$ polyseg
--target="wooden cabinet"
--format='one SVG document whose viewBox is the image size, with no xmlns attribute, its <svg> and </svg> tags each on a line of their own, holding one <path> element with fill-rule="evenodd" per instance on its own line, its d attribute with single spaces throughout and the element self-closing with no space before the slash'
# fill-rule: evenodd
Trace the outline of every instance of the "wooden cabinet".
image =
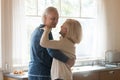
<svg viewBox="0 0 120 80">
<path fill-rule="evenodd" d="M 100 71 L 100 75 L 99 73 L 100 77 L 99 75 L 99 80 L 117 80 L 117 70 L 108 70 L 106 71 Z"/>
<path fill-rule="evenodd" d="M 116 70 L 116 76 L 115 74 L 116 80 L 120 80 L 120 70 Z"/>
<path fill-rule="evenodd" d="M 20 76 L 16 76 L 12 74 L 6 73 L 4 73 L 4 75 L 3 80 L 28 80 L 28 76 L 26 75 L 21 76 L 23 75 Z"/>
<path fill-rule="evenodd" d="M 16 79 L 8 77 L 5 77 L 4 75 L 4 80 L 18 80 Z"/>
<path fill-rule="evenodd" d="M 120 80 L 120 69 L 118 70 L 116 70 L 116 76 L 115 76 L 117 80 Z"/>
<path fill-rule="evenodd" d="M 118 69 L 112 69 L 114 70 L 110 70 L 100 71 L 99 74 L 99 80 L 120 80 L 120 70 Z"/>
<path fill-rule="evenodd" d="M 79 72 L 73 73 L 73 80 L 99 80 L 99 76 L 98 78 L 99 74 L 100 73 L 92 71 L 88 71 L 86 72 Z"/>
<path fill-rule="evenodd" d="M 29 80 L 26 78 L 22 78 L 24 79 L 20 78 L 22 79 L 17 78 L 19 79 L 10 77 L 7 76 L 4 76 L 4 79 L 2 80 Z"/>
<path fill-rule="evenodd" d="M 85 71 L 81 72 L 77 72 L 73 73 L 73 80 L 120 80 L 120 69 L 106 69 L 104 70 L 93 71 L 89 71 L 83 72 Z"/>
</svg>

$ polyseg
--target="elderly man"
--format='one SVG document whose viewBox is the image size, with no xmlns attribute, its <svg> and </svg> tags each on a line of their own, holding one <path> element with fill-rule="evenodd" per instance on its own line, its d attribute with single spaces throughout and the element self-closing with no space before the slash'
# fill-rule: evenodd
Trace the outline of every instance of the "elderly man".
<svg viewBox="0 0 120 80">
<path fill-rule="evenodd" d="M 42 17 L 43 24 L 42 24 L 38 27 L 36 28 L 32 34 L 31 39 L 31 44 L 30 48 L 31 46 L 30 53 L 30 61 L 29 65 L 28 76 L 29 80 L 51 80 L 50 73 L 52 61 L 52 57 L 53 57 L 63 62 L 72 66 L 74 64 L 74 60 L 69 59 L 65 54 L 58 50 L 52 49 L 41 47 L 39 43 L 42 35 L 43 34 L 43 30 L 40 28 L 42 28 L 46 25 L 47 26 L 51 26 L 49 27 L 55 28 L 57 24 L 59 16 L 57 9 L 53 7 L 50 7 L 46 8 L 46 9 Z M 52 34 L 50 31 L 49 38 L 51 40 L 53 39 Z"/>
</svg>

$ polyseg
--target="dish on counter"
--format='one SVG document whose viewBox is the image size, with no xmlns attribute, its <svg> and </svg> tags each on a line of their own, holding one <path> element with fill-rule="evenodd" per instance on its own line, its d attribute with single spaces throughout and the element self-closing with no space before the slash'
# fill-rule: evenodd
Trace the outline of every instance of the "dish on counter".
<svg viewBox="0 0 120 80">
<path fill-rule="evenodd" d="M 12 75 L 21 76 L 25 74 L 23 70 L 15 70 L 11 73 L 10 74 Z"/>
</svg>

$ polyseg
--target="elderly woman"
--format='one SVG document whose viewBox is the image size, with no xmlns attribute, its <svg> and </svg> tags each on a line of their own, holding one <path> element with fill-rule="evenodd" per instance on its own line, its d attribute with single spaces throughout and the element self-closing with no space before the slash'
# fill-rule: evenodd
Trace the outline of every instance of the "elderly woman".
<svg viewBox="0 0 120 80">
<path fill-rule="evenodd" d="M 75 45 L 76 43 L 80 43 L 82 34 L 81 24 L 76 20 L 72 19 L 67 19 L 61 27 L 60 35 L 61 34 L 60 40 L 49 40 L 48 37 L 50 32 L 52 28 L 47 26 L 46 26 L 43 28 L 44 30 L 42 37 L 40 41 L 40 45 L 43 47 L 55 49 L 57 49 L 61 50 L 64 54 L 68 56 L 69 58 L 74 59 L 76 58 L 75 51 Z M 66 64 L 54 58 L 53 59 L 51 71 L 51 74 L 52 80 L 72 80 L 72 75 L 71 68 L 72 66 Z"/>
</svg>

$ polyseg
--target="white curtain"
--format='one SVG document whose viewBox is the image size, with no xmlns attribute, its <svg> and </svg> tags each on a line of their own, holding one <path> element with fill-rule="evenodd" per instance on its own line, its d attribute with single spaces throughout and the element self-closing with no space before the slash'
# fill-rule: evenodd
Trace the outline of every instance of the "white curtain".
<svg viewBox="0 0 120 80">
<path fill-rule="evenodd" d="M 13 67 L 17 66 L 21 66 L 26 64 L 26 62 L 25 57 L 28 52 L 26 51 L 28 50 L 27 47 L 27 43 L 24 42 L 27 42 L 26 36 L 27 34 L 26 35 L 27 30 L 26 32 L 25 22 L 25 18 L 23 17 L 25 17 L 24 12 L 24 0 L 13 0 L 13 5 L 12 3 L 13 7 L 12 5 L 13 13 L 13 35 L 12 33 L 13 37 L 13 43 L 12 41 L 13 45 L 13 46 L 12 50 L 13 52 L 12 59 L 13 63 Z"/>
<path fill-rule="evenodd" d="M 98 13 L 97 24 L 96 29 L 97 27 L 97 36 L 96 37 L 97 41 L 96 42 L 100 44 L 97 45 L 96 52 L 99 54 L 104 54 L 102 55 L 103 57 L 106 50 L 107 46 L 106 48 L 107 44 L 106 38 L 107 34 L 107 30 L 106 27 L 107 29 L 106 24 L 106 14 L 104 2 L 106 0 L 98 0 Z"/>
<path fill-rule="evenodd" d="M 11 8 L 12 4 L 12 1 L 10 0 L 1 0 L 1 6 L 2 4 L 1 9 L 1 31 L 2 35 L 1 39 L 2 43 L 1 42 L 2 46 L 2 49 L 1 47 L 2 51 L 2 64 L 3 62 L 2 66 L 4 69 L 4 64 L 6 63 L 8 63 L 6 64 L 11 63 L 11 56 L 10 56 L 12 52 L 12 46 L 11 48 L 12 44 L 11 41 L 12 43 L 12 6 Z"/>
</svg>

